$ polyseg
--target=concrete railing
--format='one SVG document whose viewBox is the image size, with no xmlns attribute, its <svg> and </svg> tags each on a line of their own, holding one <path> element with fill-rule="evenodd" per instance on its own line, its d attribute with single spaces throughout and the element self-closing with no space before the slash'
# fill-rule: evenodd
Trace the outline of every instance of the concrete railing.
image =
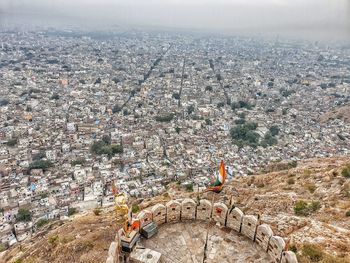
<svg viewBox="0 0 350 263">
<path fill-rule="evenodd" d="M 253 215 L 245 215 L 238 207 L 230 209 L 223 203 L 217 202 L 212 205 L 210 201 L 203 199 L 198 203 L 189 198 L 185 198 L 181 202 L 177 200 L 172 200 L 164 204 L 156 204 L 150 209 L 146 209 L 141 211 L 134 220 L 140 220 L 140 229 L 151 221 L 155 222 L 158 226 L 166 223 L 185 222 L 189 220 L 212 221 L 220 223 L 221 226 L 225 226 L 238 232 L 255 242 L 267 253 L 268 253 L 274 262 L 279 263 L 298 263 L 295 253 L 291 251 L 285 251 L 285 242 L 283 238 L 275 235 L 268 224 L 261 224 L 257 217 Z M 117 238 L 110 246 L 106 263 L 119 263 L 119 256 L 117 251 L 118 243 Z"/>
</svg>

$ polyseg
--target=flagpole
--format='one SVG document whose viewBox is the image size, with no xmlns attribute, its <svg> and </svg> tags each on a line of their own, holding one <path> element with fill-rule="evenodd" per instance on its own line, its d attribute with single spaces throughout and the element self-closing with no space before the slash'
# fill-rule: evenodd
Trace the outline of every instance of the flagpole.
<svg viewBox="0 0 350 263">
<path fill-rule="evenodd" d="M 207 247 L 208 239 L 209 235 L 210 225 L 211 220 L 208 220 L 207 231 L 206 235 L 206 239 L 204 247 L 204 250 L 203 263 L 205 263 L 207 258 Z M 213 196 L 211 201 L 211 205 L 213 209 L 213 207 L 215 195 L 217 193 L 213 192 Z"/>
</svg>

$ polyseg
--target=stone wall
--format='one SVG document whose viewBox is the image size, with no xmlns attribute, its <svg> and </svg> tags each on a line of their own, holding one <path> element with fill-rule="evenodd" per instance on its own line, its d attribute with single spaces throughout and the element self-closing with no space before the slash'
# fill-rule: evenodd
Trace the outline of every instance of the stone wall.
<svg viewBox="0 0 350 263">
<path fill-rule="evenodd" d="M 191 199 L 187 198 L 181 201 L 177 200 L 172 200 L 165 204 L 157 204 L 149 210 L 144 210 L 139 213 L 137 217 L 140 222 L 141 226 L 147 225 L 151 220 L 158 225 L 175 222 L 192 220 L 213 221 L 218 223 L 222 226 L 232 229 L 239 233 L 241 233 L 259 245 L 265 252 L 269 254 L 274 262 L 281 263 L 298 263 L 296 256 L 293 251 L 285 251 L 285 242 L 283 238 L 274 235 L 271 227 L 267 224 L 261 224 L 257 217 L 252 215 L 246 215 L 238 208 L 233 208 L 229 209 L 224 203 L 218 202 L 212 205 L 209 200 L 201 199 L 198 203 Z M 116 237 L 115 241 L 111 243 L 106 263 L 119 263 L 118 245 L 120 242 Z"/>
</svg>

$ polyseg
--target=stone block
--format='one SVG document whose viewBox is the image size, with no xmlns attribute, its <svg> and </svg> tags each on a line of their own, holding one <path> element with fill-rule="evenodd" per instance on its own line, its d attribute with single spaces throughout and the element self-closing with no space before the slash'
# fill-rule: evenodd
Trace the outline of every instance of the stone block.
<svg viewBox="0 0 350 263">
<path fill-rule="evenodd" d="M 151 211 L 153 215 L 153 221 L 158 225 L 160 225 L 166 222 L 166 218 L 167 214 L 166 211 L 166 207 L 164 205 L 160 204 L 156 204 L 156 205 L 152 207 Z"/>
<path fill-rule="evenodd" d="M 180 221 L 181 215 L 181 205 L 178 201 L 172 200 L 166 204 L 167 218 L 167 223 L 176 222 Z"/>
<path fill-rule="evenodd" d="M 211 217 L 212 211 L 212 207 L 211 203 L 207 200 L 205 199 L 201 199 L 203 200 L 200 200 L 199 204 L 196 209 L 196 219 L 198 220 L 202 220 L 206 221 L 210 219 Z"/>
<path fill-rule="evenodd" d="M 228 212 L 226 226 L 238 232 L 242 231 L 241 230 L 241 227 L 242 221 L 244 214 L 238 207 L 234 208 Z"/>
<path fill-rule="evenodd" d="M 271 237 L 272 235 L 273 237 L 273 232 L 270 226 L 266 224 L 262 224 L 257 227 L 256 236 L 255 240 L 258 245 L 263 248 L 265 252 L 267 252 L 269 241 Z"/>
<path fill-rule="evenodd" d="M 137 218 L 140 222 L 140 227 L 142 228 L 146 226 L 152 222 L 153 218 L 153 213 L 150 211 L 146 209 L 144 210 L 142 210 L 137 216 Z"/>
<path fill-rule="evenodd" d="M 276 236 L 272 236 L 270 239 L 267 253 L 270 255 L 274 262 L 280 262 L 281 260 L 282 253 L 285 247 L 285 242 L 282 237 Z"/>
<path fill-rule="evenodd" d="M 214 203 L 212 213 L 212 218 L 215 222 L 219 222 L 222 226 L 225 226 L 226 222 L 226 218 L 228 210 L 227 206 L 223 203 L 221 203 L 217 202 L 219 203 Z"/>
<path fill-rule="evenodd" d="M 258 218 L 252 215 L 244 215 L 242 221 L 241 233 L 250 239 L 253 240 L 255 239 L 256 230 L 258 223 Z"/>
<path fill-rule="evenodd" d="M 297 257 L 296 256 L 294 252 L 290 251 L 285 251 L 283 252 L 282 253 L 282 258 L 281 263 L 298 263 Z"/>
<path fill-rule="evenodd" d="M 197 205 L 195 201 L 189 198 L 187 198 L 183 200 L 181 204 L 181 220 L 195 220 L 196 218 L 196 209 Z"/>
</svg>

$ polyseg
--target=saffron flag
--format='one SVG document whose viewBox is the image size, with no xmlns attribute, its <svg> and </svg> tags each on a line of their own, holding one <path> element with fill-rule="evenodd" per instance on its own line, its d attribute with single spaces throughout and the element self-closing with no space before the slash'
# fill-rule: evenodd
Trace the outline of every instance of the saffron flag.
<svg viewBox="0 0 350 263">
<path fill-rule="evenodd" d="M 118 192 L 118 190 L 116 186 L 114 181 L 113 180 L 112 187 L 112 192 L 115 196 Z"/>
<path fill-rule="evenodd" d="M 222 191 L 224 184 L 224 183 L 226 179 L 226 172 L 225 167 L 223 159 L 220 164 L 220 168 L 215 180 L 208 188 L 209 191 L 213 191 L 214 192 L 219 193 Z"/>
</svg>

